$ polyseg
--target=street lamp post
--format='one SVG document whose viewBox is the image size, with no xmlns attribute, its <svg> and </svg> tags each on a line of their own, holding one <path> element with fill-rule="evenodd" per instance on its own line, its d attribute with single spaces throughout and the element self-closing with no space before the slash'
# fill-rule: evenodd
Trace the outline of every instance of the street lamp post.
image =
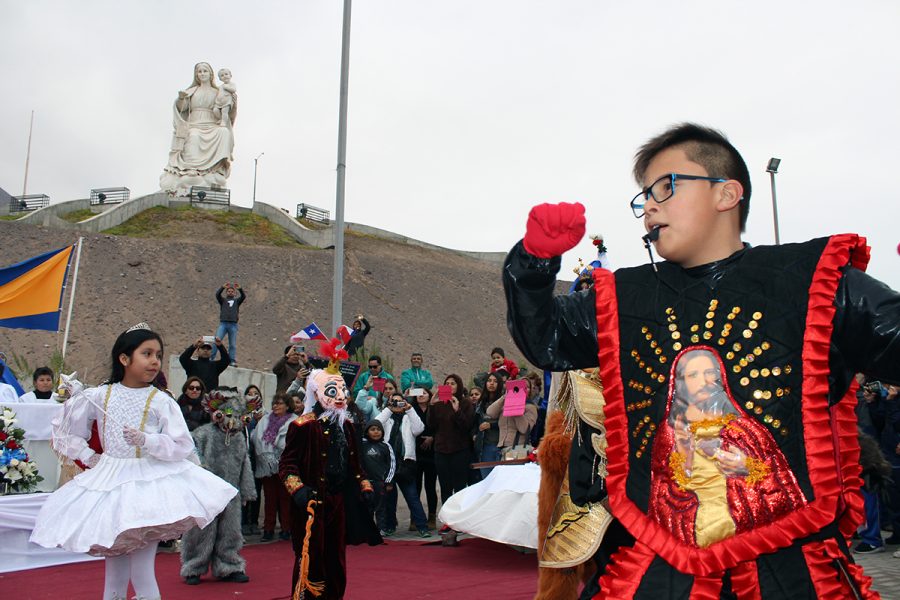
<svg viewBox="0 0 900 600">
<path fill-rule="evenodd" d="M 339 99 L 339 116 L 336 203 L 334 230 L 334 263 L 333 286 L 332 324 L 332 332 L 335 332 L 342 322 L 344 239 L 344 210 L 346 159 L 349 67 L 351 11 L 351 0 L 344 0 L 343 11 L 342 36 L 341 69 Z"/>
<path fill-rule="evenodd" d="M 258 162 L 259 158 L 265 154 L 262 151 L 254 160 L 254 168 L 253 191 L 253 202 L 255 206 L 256 194 L 257 174 L 257 170 Z"/>
<path fill-rule="evenodd" d="M 771 191 L 773 210 L 775 241 L 776 245 L 780 245 L 780 239 L 777 204 L 776 195 L 775 176 L 780 165 L 781 159 L 772 157 L 769 161 L 766 170 L 770 175 Z"/>
</svg>

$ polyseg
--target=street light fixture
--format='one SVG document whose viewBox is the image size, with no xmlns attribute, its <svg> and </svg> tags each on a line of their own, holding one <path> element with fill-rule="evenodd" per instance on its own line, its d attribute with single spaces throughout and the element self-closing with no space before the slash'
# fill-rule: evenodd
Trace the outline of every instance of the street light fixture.
<svg viewBox="0 0 900 600">
<path fill-rule="evenodd" d="M 775 176 L 781 163 L 781 159 L 772 157 L 769 160 L 766 171 L 770 176 L 772 201 L 775 237 L 775 241 L 776 245 L 780 245 L 780 239 L 777 204 L 776 195 Z"/>
<path fill-rule="evenodd" d="M 261 152 L 254 160 L 254 169 L 253 192 L 253 203 L 255 206 L 256 194 L 257 172 L 258 161 L 260 157 L 264 155 L 264 152 Z"/>
</svg>

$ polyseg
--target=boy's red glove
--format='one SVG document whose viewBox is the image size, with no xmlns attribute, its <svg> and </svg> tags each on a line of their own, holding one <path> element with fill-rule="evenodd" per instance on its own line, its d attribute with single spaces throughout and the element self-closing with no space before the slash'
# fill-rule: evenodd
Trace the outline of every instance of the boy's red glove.
<svg viewBox="0 0 900 600">
<path fill-rule="evenodd" d="M 529 214 L 523 245 L 528 253 L 540 258 L 550 258 L 561 255 L 565 252 L 575 247 L 585 234 L 585 207 L 580 203 L 569 203 L 549 204 L 545 203 L 532 208 Z"/>
</svg>

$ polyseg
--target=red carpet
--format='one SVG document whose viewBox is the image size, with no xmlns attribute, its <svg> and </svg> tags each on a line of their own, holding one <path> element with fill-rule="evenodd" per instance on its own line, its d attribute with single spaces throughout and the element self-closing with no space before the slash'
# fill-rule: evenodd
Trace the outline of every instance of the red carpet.
<svg viewBox="0 0 900 600">
<path fill-rule="evenodd" d="M 377 547 L 361 546 L 348 548 L 348 586 L 346 600 L 403 600 L 464 598 L 468 599 L 521 600 L 532 598 L 536 590 L 537 570 L 535 554 L 523 555 L 503 545 L 480 539 L 463 539 L 458 547 L 443 547 L 438 543 L 393 542 Z M 218 600 L 237 597 L 255 600 L 283 600 L 289 598 L 291 576 L 292 552 L 288 542 L 246 546 L 243 551 L 251 581 L 245 584 L 221 583 L 206 575 L 199 586 L 187 586 L 178 575 L 180 565 L 178 554 L 158 554 L 156 564 L 157 579 L 164 599 Z M 0 597 L 24 600 L 96 600 L 102 596 L 104 562 L 97 561 L 77 564 L 0 574 Z"/>
</svg>

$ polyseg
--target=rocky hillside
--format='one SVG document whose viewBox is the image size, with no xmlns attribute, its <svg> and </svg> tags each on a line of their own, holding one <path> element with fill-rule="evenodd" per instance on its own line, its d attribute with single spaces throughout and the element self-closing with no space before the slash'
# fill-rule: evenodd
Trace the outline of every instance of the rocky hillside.
<svg viewBox="0 0 900 600">
<path fill-rule="evenodd" d="M 138 237 L 102 234 L 85 236 L 68 350 L 67 366 L 80 372 L 87 383 L 95 383 L 108 372 L 108 353 L 117 334 L 135 322 L 146 321 L 163 335 L 168 353 L 181 351 L 199 335 L 215 333 L 219 312 L 213 294 L 222 282 L 238 280 L 249 296 L 241 311 L 237 362 L 243 367 L 267 370 L 279 358 L 290 334 L 313 321 L 326 328 L 331 316 L 333 251 L 271 244 L 211 219 L 187 227 L 167 225 L 155 237 Z M 407 367 L 411 351 L 423 351 L 426 366 L 437 376 L 456 371 L 466 380 L 488 364 L 491 347 L 501 345 L 514 360 L 522 361 L 505 327 L 505 308 L 499 266 L 450 253 L 419 248 L 364 236 L 346 235 L 344 321 L 350 323 L 354 314 L 364 312 L 373 327 L 366 344 L 394 361 L 396 374 Z M 0 221 L 4 266 L 76 241 L 76 233 Z M 22 355 L 32 367 L 47 363 L 54 349 L 61 344 L 63 334 L 0 328 L 0 351 Z"/>
</svg>

